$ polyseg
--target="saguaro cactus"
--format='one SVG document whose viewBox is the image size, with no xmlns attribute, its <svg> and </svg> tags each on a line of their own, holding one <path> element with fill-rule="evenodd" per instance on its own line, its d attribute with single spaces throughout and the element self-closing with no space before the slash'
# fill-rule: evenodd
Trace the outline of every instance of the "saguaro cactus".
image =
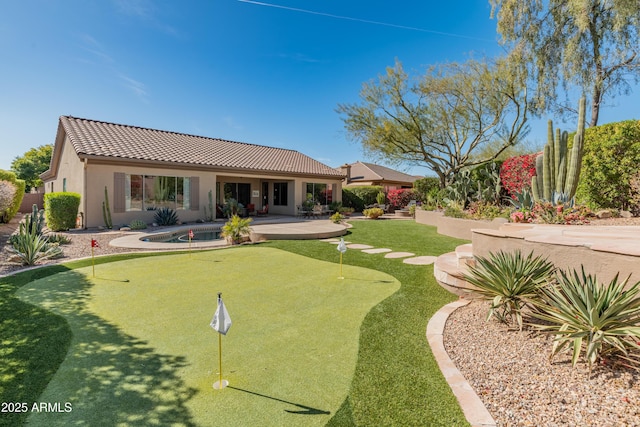
<svg viewBox="0 0 640 427">
<path fill-rule="evenodd" d="M 568 133 L 556 129 L 554 138 L 553 122 L 549 119 L 548 126 L 548 141 L 544 148 L 544 152 L 536 158 L 536 176 L 532 177 L 531 187 L 535 201 L 553 201 L 554 194 L 563 194 L 563 198 L 572 199 L 575 195 L 581 168 L 585 123 L 585 115 L 586 99 L 582 97 L 579 103 L 579 113 L 577 129 L 572 148 L 568 151 Z"/>
<path fill-rule="evenodd" d="M 104 193 L 104 197 L 105 199 L 102 204 L 103 216 L 104 221 L 107 229 L 112 229 L 112 222 L 108 196 L 107 188 L 105 185 Z"/>
</svg>

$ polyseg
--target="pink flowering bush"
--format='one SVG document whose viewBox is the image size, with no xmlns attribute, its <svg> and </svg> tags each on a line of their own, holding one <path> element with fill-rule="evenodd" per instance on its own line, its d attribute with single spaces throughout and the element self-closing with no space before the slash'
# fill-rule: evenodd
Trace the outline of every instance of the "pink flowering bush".
<svg viewBox="0 0 640 427">
<path fill-rule="evenodd" d="M 535 160 L 539 153 L 525 155 L 512 157 L 504 161 L 501 167 L 500 172 L 501 183 L 511 198 L 512 196 L 513 199 L 516 193 L 521 192 L 525 189 L 530 189 L 531 179 L 536 173 L 535 168 Z"/>
</svg>

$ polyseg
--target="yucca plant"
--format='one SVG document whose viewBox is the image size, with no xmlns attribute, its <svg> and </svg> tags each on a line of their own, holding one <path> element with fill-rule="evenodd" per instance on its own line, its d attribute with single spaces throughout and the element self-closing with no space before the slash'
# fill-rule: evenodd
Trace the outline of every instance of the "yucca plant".
<svg viewBox="0 0 640 427">
<path fill-rule="evenodd" d="M 174 210 L 166 207 L 165 207 L 159 209 L 155 212 L 154 219 L 157 224 L 161 226 L 169 226 L 177 224 L 178 220 L 177 214 Z"/>
<path fill-rule="evenodd" d="M 21 222 L 18 234 L 11 239 L 12 246 L 7 248 L 13 255 L 10 261 L 23 265 L 35 265 L 38 261 L 56 257 L 62 255 L 62 251 L 57 244 L 48 242 L 47 238 L 37 234 L 35 229 L 29 231 L 27 223 Z"/>
<path fill-rule="evenodd" d="M 233 215 L 227 223 L 222 227 L 222 231 L 221 236 L 228 239 L 230 242 L 235 244 L 240 243 L 243 237 L 250 234 L 251 231 L 250 224 L 252 222 L 252 218 L 242 218 L 237 215 Z"/>
<path fill-rule="evenodd" d="M 574 270 L 570 272 L 559 271 L 556 275 L 556 283 L 543 289 L 540 298 L 535 304 L 536 310 L 531 314 L 546 323 L 535 325 L 539 330 L 555 334 L 550 360 L 565 347 L 572 347 L 572 365 L 575 366 L 584 349 L 585 357 L 590 368 L 600 358 L 607 354 L 618 353 L 624 356 L 629 355 L 629 350 L 640 350 L 640 281 L 628 287 L 629 277 L 620 282 L 617 275 L 607 284 L 599 283 L 595 275 L 586 274 L 582 265 L 581 272 Z"/>
<path fill-rule="evenodd" d="M 476 266 L 469 266 L 469 273 L 464 275 L 465 280 L 477 288 L 472 290 L 485 299 L 490 301 L 490 305 L 487 320 L 494 316 L 501 322 L 510 325 L 515 322 L 521 331 L 523 326 L 522 309 L 529 301 L 535 299 L 541 287 L 545 285 L 555 269 L 553 264 L 540 256 L 534 257 L 532 251 L 527 257 L 523 257 L 520 250 L 512 252 L 504 252 L 490 253 L 490 258 L 476 257 Z"/>
</svg>

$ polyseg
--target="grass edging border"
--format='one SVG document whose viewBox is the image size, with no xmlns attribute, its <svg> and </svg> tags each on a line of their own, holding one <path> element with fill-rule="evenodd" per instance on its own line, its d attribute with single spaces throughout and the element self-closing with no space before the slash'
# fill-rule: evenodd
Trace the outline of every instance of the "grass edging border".
<svg viewBox="0 0 640 427">
<path fill-rule="evenodd" d="M 450 358 L 444 346 L 443 335 L 446 322 L 451 313 L 461 307 L 465 306 L 472 301 L 461 299 L 445 305 L 432 316 L 427 325 L 426 332 L 426 338 L 432 350 L 433 355 L 442 373 L 459 403 L 462 410 L 468 422 L 474 427 L 495 427 L 497 424 L 478 396 Z"/>
</svg>

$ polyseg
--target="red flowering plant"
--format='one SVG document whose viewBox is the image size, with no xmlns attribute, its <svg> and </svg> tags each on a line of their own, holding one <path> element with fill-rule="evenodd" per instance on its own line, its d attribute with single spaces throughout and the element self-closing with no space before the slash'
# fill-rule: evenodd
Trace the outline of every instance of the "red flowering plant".
<svg viewBox="0 0 640 427">
<path fill-rule="evenodd" d="M 536 173 L 535 167 L 536 157 L 541 153 L 534 153 L 525 155 L 517 156 L 506 159 L 502 164 L 500 171 L 500 175 L 501 183 L 511 198 L 514 198 L 516 194 L 521 192 L 526 189 L 530 189 L 531 183 L 531 179 Z"/>
<path fill-rule="evenodd" d="M 413 200 L 417 200 L 417 196 L 416 192 L 412 189 L 394 189 L 387 192 L 387 198 L 394 209 L 400 209 L 405 207 Z"/>
</svg>

